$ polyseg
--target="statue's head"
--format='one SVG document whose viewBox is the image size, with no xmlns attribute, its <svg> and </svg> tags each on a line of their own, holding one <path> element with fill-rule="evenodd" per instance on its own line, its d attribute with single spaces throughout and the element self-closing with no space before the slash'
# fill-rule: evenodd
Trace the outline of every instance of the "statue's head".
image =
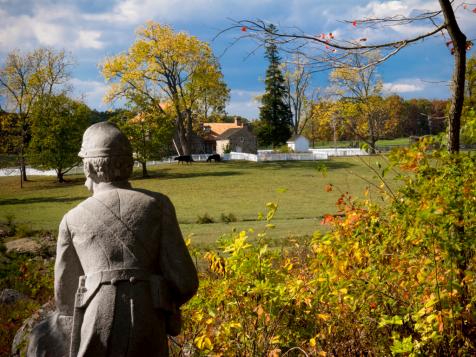
<svg viewBox="0 0 476 357">
<path fill-rule="evenodd" d="M 83 165 L 85 174 L 87 178 L 86 185 L 91 191 L 92 180 L 94 183 L 126 181 L 131 175 L 133 164 L 132 149 L 129 141 L 125 135 L 113 124 L 108 122 L 100 122 L 89 127 L 84 134 L 81 149 L 78 155 L 83 159 Z"/>
</svg>

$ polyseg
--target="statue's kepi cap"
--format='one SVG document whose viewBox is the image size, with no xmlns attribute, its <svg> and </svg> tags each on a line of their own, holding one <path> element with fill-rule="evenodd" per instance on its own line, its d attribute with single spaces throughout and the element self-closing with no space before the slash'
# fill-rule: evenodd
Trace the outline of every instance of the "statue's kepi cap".
<svg viewBox="0 0 476 357">
<path fill-rule="evenodd" d="M 129 141 L 125 135 L 119 130 L 115 124 L 108 122 L 102 122 L 91 125 L 84 133 L 81 149 L 77 156 L 84 158 L 109 157 L 132 157 L 132 149 Z"/>
</svg>

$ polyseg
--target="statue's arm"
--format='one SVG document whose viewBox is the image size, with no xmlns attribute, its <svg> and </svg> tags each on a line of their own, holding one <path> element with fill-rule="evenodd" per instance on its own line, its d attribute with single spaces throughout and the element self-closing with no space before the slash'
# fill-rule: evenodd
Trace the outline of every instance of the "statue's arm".
<svg viewBox="0 0 476 357">
<path fill-rule="evenodd" d="M 73 315 L 75 295 L 78 287 L 79 276 L 84 275 L 84 273 L 78 257 L 72 242 L 71 234 L 68 228 L 66 215 L 60 223 L 57 245 L 55 269 L 55 281 L 54 285 L 55 293 L 55 300 L 57 309 L 61 315 Z"/>
<path fill-rule="evenodd" d="M 173 205 L 167 197 L 163 202 L 161 232 L 160 243 L 161 241 L 160 254 L 160 270 L 172 288 L 172 292 L 175 304 L 181 305 L 190 299 L 196 292 L 198 288 L 198 278 L 195 265 L 190 255 L 181 233 Z"/>
</svg>

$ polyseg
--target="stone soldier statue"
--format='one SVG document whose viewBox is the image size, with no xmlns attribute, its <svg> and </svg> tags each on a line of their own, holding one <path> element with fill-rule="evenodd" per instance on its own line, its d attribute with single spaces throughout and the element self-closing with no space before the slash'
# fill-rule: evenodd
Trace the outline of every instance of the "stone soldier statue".
<svg viewBox="0 0 476 357">
<path fill-rule="evenodd" d="M 60 224 L 55 269 L 55 298 L 58 312 L 55 321 L 70 320 L 71 332 L 69 357 L 82 356 L 168 356 L 167 334 L 175 335 L 180 332 L 180 306 L 195 294 L 198 286 L 197 273 L 181 234 L 173 205 L 165 195 L 144 190 L 132 189 L 128 181 L 133 165 L 131 146 L 126 137 L 112 123 L 102 122 L 93 125 L 86 130 L 79 155 L 83 160 L 87 188 L 92 192 L 92 196 L 67 213 Z M 38 355 L 39 348 L 30 342 L 29 354 Z M 43 355 L 57 356 L 62 354 L 49 353 Z M 37 338 L 36 344 L 41 344 L 41 338 Z"/>
</svg>

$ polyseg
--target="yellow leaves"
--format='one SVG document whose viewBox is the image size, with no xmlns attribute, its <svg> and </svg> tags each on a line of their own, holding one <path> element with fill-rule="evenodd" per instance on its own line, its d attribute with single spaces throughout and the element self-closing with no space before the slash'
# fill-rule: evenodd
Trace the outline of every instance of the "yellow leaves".
<svg viewBox="0 0 476 357">
<path fill-rule="evenodd" d="M 247 242 L 248 237 L 246 231 L 241 231 L 236 239 L 229 245 L 225 248 L 224 252 L 227 253 L 232 253 L 233 256 L 235 256 L 243 250 L 250 248 L 251 246 L 252 245 Z"/>
<path fill-rule="evenodd" d="M 233 328 L 237 329 L 242 328 L 242 325 L 238 322 L 230 322 L 228 325 L 229 328 Z"/>
<path fill-rule="evenodd" d="M 309 343 L 311 347 L 315 347 L 316 345 L 316 340 L 315 338 L 311 338 L 309 342 Z"/>
<path fill-rule="evenodd" d="M 227 89 L 222 80 L 222 75 L 217 61 L 208 44 L 184 32 L 175 32 L 171 27 L 150 21 L 145 26 L 137 30 L 137 39 L 129 49 L 127 53 L 107 58 L 101 66 L 101 71 L 107 82 L 116 81 L 120 86 L 114 90 L 116 95 L 124 97 L 131 102 L 138 105 L 152 101 L 160 102 L 165 94 L 181 110 L 190 109 L 191 103 L 204 96 L 208 88 L 219 88 L 223 89 L 214 95 L 220 97 L 227 96 Z M 110 95 L 105 99 L 110 102 L 116 96 Z"/>
<path fill-rule="evenodd" d="M 338 290 L 339 293 L 345 295 L 348 293 L 348 289 L 346 288 L 342 288 Z"/>
<path fill-rule="evenodd" d="M 335 80 L 354 81 L 358 81 L 359 79 L 359 72 L 357 69 L 349 67 L 345 67 L 347 68 L 338 68 L 332 71 L 330 77 Z"/>
<path fill-rule="evenodd" d="M 210 270 L 215 273 L 219 275 L 224 276 L 226 271 L 225 266 L 225 261 L 224 259 L 213 252 L 207 252 L 204 256 L 204 258 L 208 261 Z"/>
<path fill-rule="evenodd" d="M 285 268 L 288 272 L 292 270 L 293 266 L 293 264 L 291 260 L 292 259 L 286 258 L 284 264 L 284 270 Z"/>
<path fill-rule="evenodd" d="M 319 313 L 315 315 L 317 316 L 316 317 L 324 321 L 327 321 L 331 319 L 331 316 L 328 314 L 323 313 Z"/>
<path fill-rule="evenodd" d="M 213 345 L 210 339 L 206 335 L 203 335 L 199 336 L 194 339 L 194 343 L 199 350 L 211 350 L 213 349 Z"/>
</svg>

